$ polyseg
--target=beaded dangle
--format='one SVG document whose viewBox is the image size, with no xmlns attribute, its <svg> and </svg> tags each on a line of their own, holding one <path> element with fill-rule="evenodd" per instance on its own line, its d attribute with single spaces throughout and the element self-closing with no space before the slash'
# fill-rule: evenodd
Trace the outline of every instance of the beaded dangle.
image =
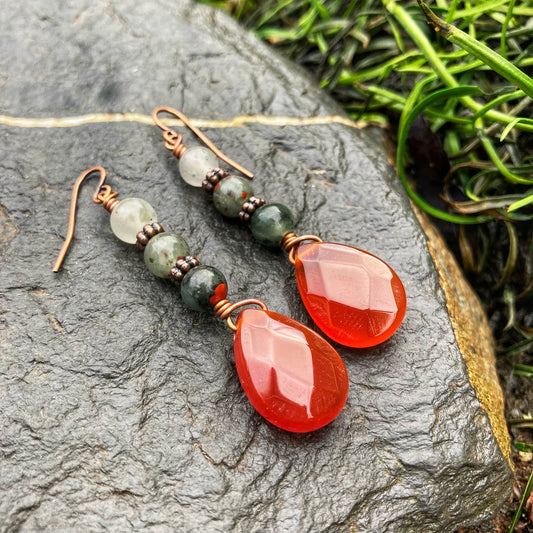
<svg viewBox="0 0 533 533">
<path fill-rule="evenodd" d="M 406 294 L 402 283 L 395 271 L 381 259 L 367 252 L 348 245 L 323 241 L 316 235 L 295 235 L 294 230 L 294 218 L 288 207 L 279 203 L 267 203 L 261 198 L 254 196 L 251 181 L 253 174 L 230 159 L 214 146 L 212 142 L 179 111 L 168 107 L 160 107 L 153 110 L 152 117 L 157 126 L 162 129 L 166 147 L 179 159 L 179 168 L 182 178 L 190 185 L 202 188 L 212 195 L 215 208 L 225 216 L 232 218 L 239 218 L 249 226 L 254 237 L 264 245 L 272 247 L 280 246 L 287 252 L 289 260 L 295 267 L 296 278 L 301 296 L 307 310 L 320 329 L 332 339 L 344 345 L 359 348 L 374 346 L 387 340 L 398 328 L 404 317 L 406 309 Z M 200 146 L 188 148 L 184 145 L 182 135 L 172 130 L 160 120 L 159 114 L 164 112 L 179 118 L 208 148 Z M 230 175 L 218 166 L 217 156 L 246 177 Z"/>
<path fill-rule="evenodd" d="M 190 254 L 189 246 L 181 236 L 166 232 L 158 222 L 155 211 L 149 203 L 139 198 L 117 199 L 118 193 L 105 184 L 106 172 L 102 167 L 93 167 L 82 173 L 77 179 L 73 188 L 67 236 L 53 269 L 57 273 L 73 238 L 78 194 L 84 180 L 95 173 L 100 175 L 98 186 L 93 196 L 94 203 L 100 204 L 110 212 L 111 229 L 120 240 L 137 246 L 143 253 L 146 266 L 156 276 L 170 279 L 179 288 L 184 304 L 197 311 L 210 312 L 225 320 L 234 333 L 234 351 L 236 368 L 244 391 L 252 405 L 263 417 L 276 426 L 291 432 L 308 432 L 321 428 L 333 420 L 341 411 L 346 401 L 348 392 L 348 377 L 343 361 L 331 345 L 315 332 L 299 322 L 269 310 L 263 301 L 255 299 L 248 299 L 233 303 L 227 300 L 227 284 L 224 275 L 214 267 L 203 265 Z M 235 324 L 231 316 L 232 312 L 247 305 L 256 305 L 260 307 L 241 309 Z"/>
</svg>

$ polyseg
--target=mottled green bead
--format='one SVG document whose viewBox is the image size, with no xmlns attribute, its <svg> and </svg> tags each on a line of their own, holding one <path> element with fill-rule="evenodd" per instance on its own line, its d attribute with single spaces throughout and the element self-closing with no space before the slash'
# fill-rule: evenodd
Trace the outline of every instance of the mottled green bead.
<svg viewBox="0 0 533 533">
<path fill-rule="evenodd" d="M 222 180 L 217 184 L 213 193 L 213 202 L 217 210 L 225 216 L 232 218 L 238 217 L 243 203 L 247 201 L 253 194 L 252 186 L 249 180 L 239 176 L 231 175 Z"/>
<path fill-rule="evenodd" d="M 181 236 L 171 233 L 164 232 L 156 235 L 149 240 L 144 251 L 144 258 L 146 266 L 151 272 L 157 276 L 164 278 L 168 277 L 171 269 L 174 267 L 177 259 L 190 254 L 189 246 Z"/>
<path fill-rule="evenodd" d="M 290 210 L 282 204 L 274 203 L 264 205 L 255 211 L 251 219 L 250 228 L 253 235 L 261 244 L 268 246 L 280 246 L 284 236 L 294 230 L 294 219 Z"/>
<path fill-rule="evenodd" d="M 199 311 L 209 311 L 221 300 L 225 299 L 227 292 L 227 284 L 224 276 L 220 271 L 213 267 L 205 265 L 199 265 L 188 272 L 184 277 L 181 283 L 181 296 L 185 304 L 192 309 Z"/>
</svg>

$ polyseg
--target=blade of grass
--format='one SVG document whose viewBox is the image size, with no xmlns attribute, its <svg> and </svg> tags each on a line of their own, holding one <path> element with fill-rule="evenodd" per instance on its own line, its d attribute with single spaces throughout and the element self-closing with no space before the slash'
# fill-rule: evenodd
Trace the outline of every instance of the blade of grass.
<svg viewBox="0 0 533 533">
<path fill-rule="evenodd" d="M 520 376 L 529 377 L 533 377 L 533 366 L 526 365 L 520 364 L 516 364 L 513 371 L 515 375 Z"/>
<path fill-rule="evenodd" d="M 456 11 L 453 18 L 458 19 L 469 18 L 477 15 L 478 16 L 487 14 L 490 11 L 494 9 L 508 3 L 509 0 L 486 0 L 477 5 Z"/>
<path fill-rule="evenodd" d="M 526 486 L 518 507 L 516 511 L 509 529 L 509 533 L 513 533 L 514 532 L 530 494 L 533 487 L 533 471 L 532 471 L 526 484 Z"/>
<path fill-rule="evenodd" d="M 382 0 L 383 5 L 397 20 L 426 57 L 428 61 L 444 84 L 451 88 L 457 88 L 460 84 L 452 75 L 443 63 L 434 48 L 411 15 L 393 0 Z M 491 109 L 486 115 L 490 119 L 505 124 L 511 122 L 515 117 Z M 476 113 L 483 106 L 468 96 L 461 96 L 460 99 L 464 105 Z M 533 126 L 525 124 L 518 124 L 517 127 L 527 131 L 533 131 Z M 439 18 L 432 14 L 438 21 L 447 24 Z M 425 3 L 421 0 L 417 0 L 420 5 Z M 426 5 L 426 9 L 431 12 Z"/>
<path fill-rule="evenodd" d="M 533 97 L 533 80 L 517 67 L 496 52 L 492 50 L 478 40 L 473 38 L 469 35 L 458 28 L 446 22 L 435 15 L 423 0 L 417 0 L 417 1 L 427 18 L 429 23 L 435 26 L 435 28 L 446 39 L 467 51 L 482 61 L 495 71 L 524 91 L 528 96 Z"/>
<path fill-rule="evenodd" d="M 510 0 L 504 22 L 502 26 L 500 41 L 500 48 L 502 57 L 507 58 L 507 32 L 509 23 L 513 16 L 513 12 L 515 5 L 515 0 Z"/>
<path fill-rule="evenodd" d="M 505 164 L 504 164 L 496 150 L 490 138 L 485 135 L 483 123 L 481 118 L 477 118 L 475 122 L 476 129 L 482 145 L 484 148 L 487 154 L 502 175 L 510 182 L 524 184 L 533 184 L 533 180 L 520 177 L 509 170 Z"/>
<path fill-rule="evenodd" d="M 460 215 L 446 212 L 432 206 L 420 197 L 409 184 L 409 180 L 404 165 L 404 160 L 407 155 L 407 137 L 414 121 L 419 114 L 423 112 L 425 108 L 432 104 L 454 97 L 471 96 L 484 94 L 478 87 L 470 86 L 465 86 L 440 90 L 423 99 L 420 103 L 410 109 L 406 107 L 403 112 L 400 121 L 401 126 L 398 130 L 398 140 L 396 164 L 398 175 L 408 195 L 418 206 L 431 215 L 447 221 L 459 224 L 478 224 L 491 219 L 491 217 L 483 215 L 473 216 Z"/>
<path fill-rule="evenodd" d="M 508 207 L 507 212 L 510 213 L 533 203 L 533 194 L 529 195 L 524 198 L 513 203 Z"/>
<path fill-rule="evenodd" d="M 503 286 L 510 278 L 515 268 L 518 255 L 518 242 L 515 225 L 508 221 L 505 222 L 509 237 L 509 248 L 507 257 L 502 275 L 499 281 L 493 288 L 493 290 L 497 290 Z"/>
</svg>

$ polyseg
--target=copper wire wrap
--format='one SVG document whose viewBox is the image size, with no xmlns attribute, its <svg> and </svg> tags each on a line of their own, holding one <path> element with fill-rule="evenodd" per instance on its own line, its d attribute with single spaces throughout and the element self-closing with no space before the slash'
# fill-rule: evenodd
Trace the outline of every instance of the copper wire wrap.
<svg viewBox="0 0 533 533">
<path fill-rule="evenodd" d="M 116 191 L 113 191 L 109 185 L 102 185 L 99 189 L 95 197 L 93 197 L 93 201 L 98 204 L 102 204 L 103 207 L 110 213 L 119 202 L 119 201 L 116 197 L 120 194 Z"/>
<path fill-rule="evenodd" d="M 227 299 L 223 299 L 216 304 L 213 308 L 215 313 L 219 318 L 223 320 L 225 319 L 228 325 L 231 330 L 236 331 L 237 327 L 231 318 L 231 313 L 237 309 L 244 306 L 249 305 L 257 305 L 266 311 L 268 309 L 266 305 L 263 301 L 256 299 L 246 299 L 233 304 L 229 301 Z"/>
<path fill-rule="evenodd" d="M 249 179 L 253 178 L 254 174 L 243 167 L 231 159 L 222 152 L 195 126 L 192 123 L 182 112 L 170 107 L 163 106 L 155 109 L 152 113 L 152 118 L 154 122 L 159 128 L 163 130 L 163 134 L 165 141 L 165 147 L 171 151 L 178 159 L 184 154 L 187 148 L 183 143 L 182 136 L 164 124 L 159 117 L 159 113 L 166 113 L 175 116 L 203 142 L 218 158 L 222 160 Z"/>
<path fill-rule="evenodd" d="M 281 243 L 281 247 L 288 253 L 288 259 L 294 266 L 295 262 L 295 252 L 297 247 L 301 242 L 305 241 L 324 242 L 321 238 L 315 235 L 306 234 L 308 235 L 297 236 L 295 233 L 289 233 L 285 235 Z"/>
<path fill-rule="evenodd" d="M 182 157 L 182 156 L 188 148 L 183 144 L 183 139 L 182 135 L 175 132 L 171 130 L 163 131 L 163 136 L 165 140 L 165 148 L 172 152 L 173 155 L 178 159 Z"/>
</svg>

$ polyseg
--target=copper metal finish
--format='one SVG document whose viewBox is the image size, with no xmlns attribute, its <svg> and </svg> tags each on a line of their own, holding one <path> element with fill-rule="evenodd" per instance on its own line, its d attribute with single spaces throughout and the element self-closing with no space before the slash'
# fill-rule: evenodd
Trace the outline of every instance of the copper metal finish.
<svg viewBox="0 0 533 533">
<path fill-rule="evenodd" d="M 136 238 L 136 246 L 139 250 L 143 251 L 151 238 L 160 233 L 164 232 L 163 228 L 158 222 L 154 222 L 151 224 L 145 224 L 140 232 L 137 233 Z"/>
<path fill-rule="evenodd" d="M 226 321 L 230 329 L 236 332 L 237 328 L 230 316 L 232 312 L 241 307 L 248 305 L 257 305 L 266 311 L 268 309 L 266 305 L 263 301 L 256 299 L 249 299 L 243 300 L 233 304 L 226 299 L 224 299 L 217 303 L 214 307 L 215 314 L 222 320 L 226 319 Z"/>
<path fill-rule="evenodd" d="M 182 136 L 167 126 L 160 120 L 158 115 L 163 112 L 173 115 L 182 121 L 186 127 L 190 129 L 218 158 L 224 161 L 229 165 L 250 179 L 253 179 L 253 173 L 247 170 L 224 154 L 196 127 L 190 122 L 188 118 L 179 111 L 170 107 L 158 107 L 152 113 L 152 119 L 159 128 L 163 130 L 163 135 L 165 139 L 165 145 L 167 149 L 171 150 L 174 155 L 179 158 L 187 149 L 183 144 Z"/>
<path fill-rule="evenodd" d="M 85 179 L 95 172 L 99 172 L 100 176 L 97 188 L 93 195 L 93 203 L 101 204 L 110 211 L 120 201 L 115 198 L 119 194 L 112 190 L 108 185 L 104 185 L 106 177 L 106 172 L 104 168 L 100 166 L 96 166 L 86 170 L 76 179 L 71 196 L 71 204 L 70 209 L 68 230 L 67 235 L 53 268 L 53 272 L 58 272 L 68 250 L 74 234 L 77 203 L 80 188 Z"/>
<path fill-rule="evenodd" d="M 141 231 L 137 233 L 136 238 L 136 246 L 139 250 L 144 251 L 145 248 L 149 241 L 149 238 L 144 231 Z"/>
<path fill-rule="evenodd" d="M 266 203 L 265 200 L 259 197 L 251 196 L 248 201 L 243 203 L 241 210 L 239 214 L 240 219 L 244 222 L 249 222 L 255 210 L 262 206 Z"/>
<path fill-rule="evenodd" d="M 285 235 L 282 241 L 281 246 L 288 254 L 289 261 L 294 265 L 295 263 L 295 252 L 298 244 L 304 241 L 324 242 L 321 238 L 315 235 L 306 235 L 298 236 L 293 233 L 289 233 Z"/>
<path fill-rule="evenodd" d="M 178 257 L 176 261 L 176 266 L 170 270 L 170 275 L 171 279 L 175 285 L 179 286 L 185 275 L 192 269 L 201 264 L 200 262 L 196 257 L 192 256 Z"/>
<path fill-rule="evenodd" d="M 172 267 L 169 273 L 169 277 L 172 282 L 177 286 L 179 287 L 184 276 L 184 273 L 177 267 Z"/>
<path fill-rule="evenodd" d="M 212 194 L 216 186 L 221 180 L 228 176 L 227 172 L 219 167 L 212 169 L 207 172 L 206 176 L 202 182 L 202 187 L 205 191 Z"/>
<path fill-rule="evenodd" d="M 96 200 L 93 195 L 93 201 L 98 204 L 102 204 L 105 209 L 110 213 L 120 201 L 115 197 L 118 196 L 118 192 L 112 190 L 109 185 L 102 185 L 99 189 L 96 195 Z"/>
<path fill-rule="evenodd" d="M 142 231 L 150 238 L 151 238 L 157 234 L 157 232 L 153 226 L 149 224 L 145 224 Z"/>
<path fill-rule="evenodd" d="M 194 268 L 200 264 L 199 260 L 193 256 L 187 256 L 176 259 L 176 267 L 181 270 L 184 274 L 193 268 Z"/>
</svg>

